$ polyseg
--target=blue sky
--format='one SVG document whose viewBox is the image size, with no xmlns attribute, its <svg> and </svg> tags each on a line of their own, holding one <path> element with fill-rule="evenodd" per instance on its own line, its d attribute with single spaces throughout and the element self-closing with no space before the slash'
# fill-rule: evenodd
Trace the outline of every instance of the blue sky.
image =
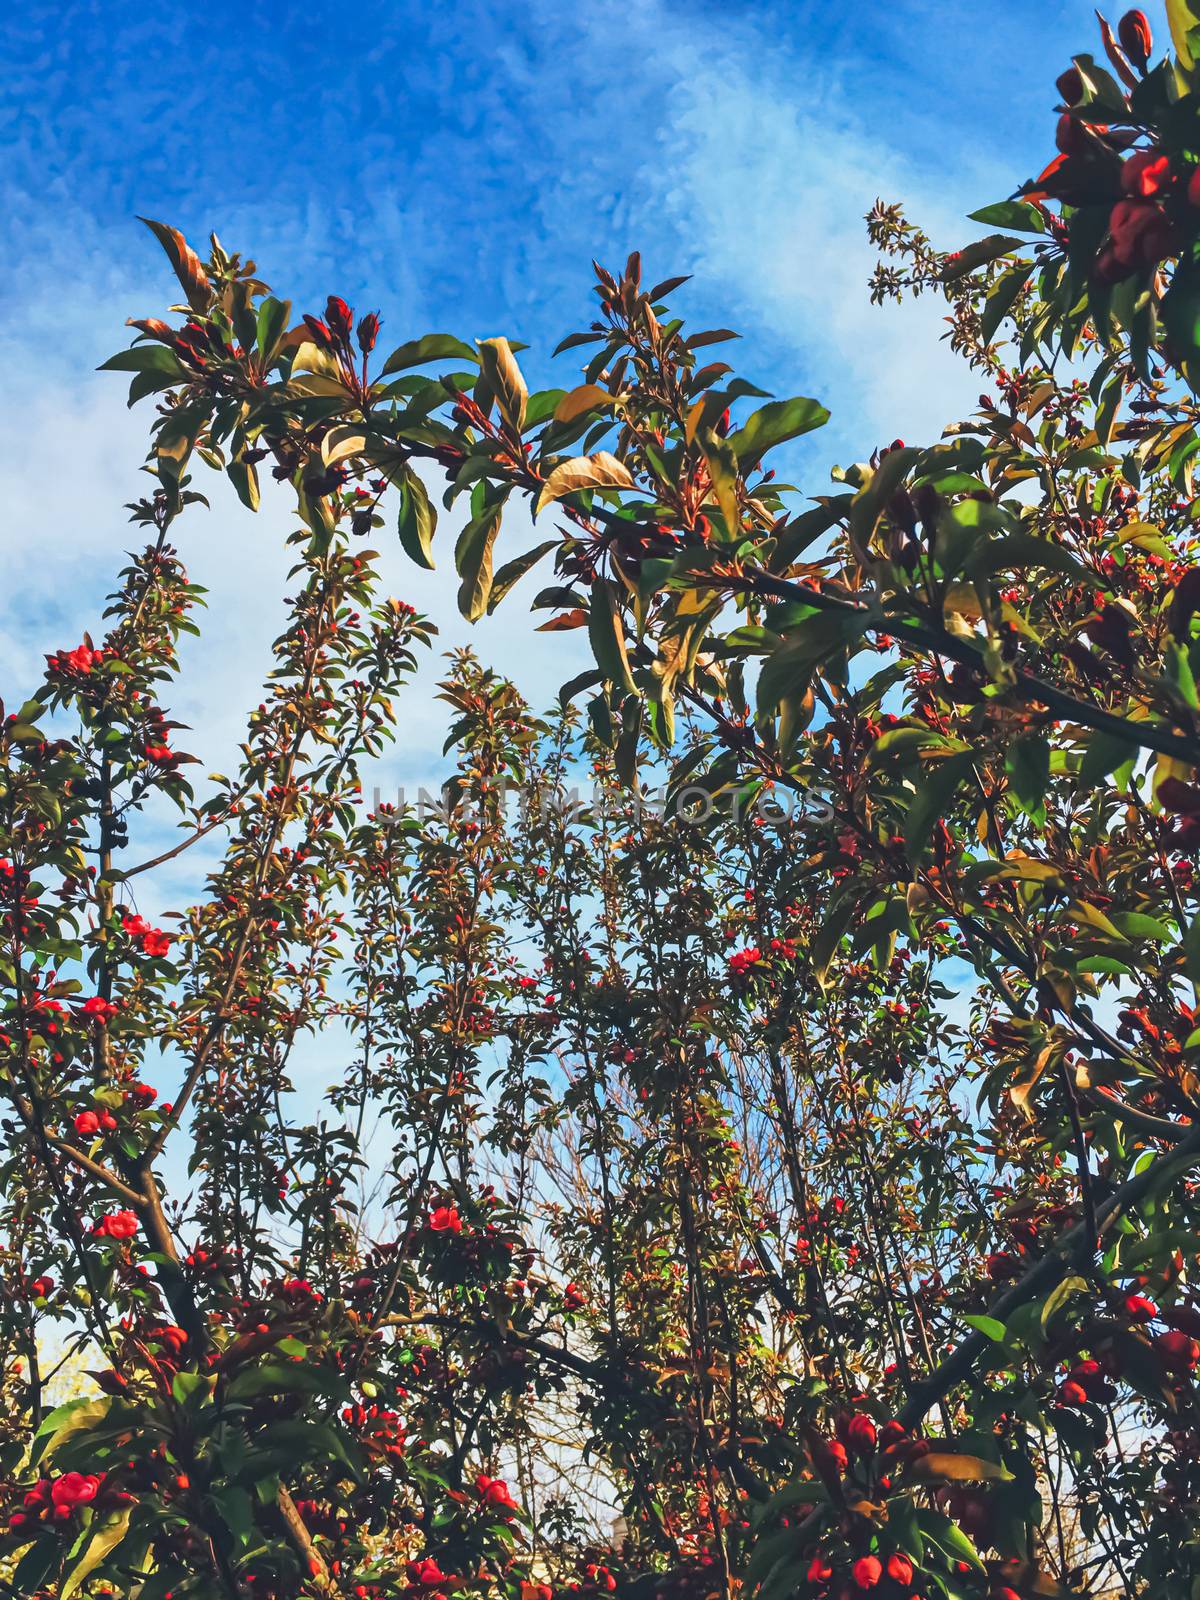
<svg viewBox="0 0 1200 1600">
<path fill-rule="evenodd" d="M 0 353 L 4 374 L 0 461 L 6 535 L 0 542 L 0 696 L 15 704 L 34 686 L 42 652 L 72 644 L 98 622 L 102 599 L 128 540 L 122 504 L 137 494 L 148 412 L 125 412 L 123 380 L 93 369 L 126 340 L 125 317 L 158 313 L 176 295 L 163 256 L 134 216 L 145 213 L 254 255 L 264 276 L 299 309 L 319 309 L 329 291 L 383 315 L 385 344 L 431 329 L 525 339 L 530 385 L 573 382 L 572 357 L 549 364 L 553 344 L 589 316 L 590 257 L 619 262 L 636 245 L 653 277 L 693 272 L 676 305 L 695 324 L 740 328 L 739 369 L 776 394 L 817 394 L 834 418 L 784 465 L 813 493 L 826 488 L 830 463 L 860 458 L 891 437 L 925 440 L 971 407 L 979 385 L 941 346 L 938 306 L 872 309 L 865 288 L 872 261 L 860 219 L 877 195 L 898 200 L 947 248 L 971 235 L 965 212 L 1005 194 L 1044 163 L 1053 145 L 1054 79 L 1073 51 L 1097 49 L 1096 23 L 1086 0 L 856 0 L 851 4 L 601 0 L 465 0 L 453 8 L 405 1 L 288 6 L 269 0 L 150 7 L 121 0 L 53 6 L 34 0 L 11 15 L 0 63 L 0 184 L 5 240 L 0 266 Z M 215 482 L 212 509 L 181 525 L 180 542 L 194 578 L 211 589 L 211 629 L 187 651 L 174 708 L 195 727 L 188 743 L 210 768 L 225 769 L 280 622 L 288 515 L 282 495 L 269 496 L 255 521 Z M 454 618 L 452 576 L 418 574 L 388 547 L 387 584 L 515 677 L 530 698 L 544 703 L 579 664 L 573 637 L 534 634 L 518 596 L 473 632 Z M 387 786 L 431 780 L 440 769 L 441 721 L 432 662 L 402 710 L 402 742 L 379 775 Z M 155 896 L 190 894 L 196 864 L 187 856 Z M 527 528 L 513 526 L 507 554 L 528 545 Z"/>
<path fill-rule="evenodd" d="M 150 7 L 121 0 L 55 5 L 33 0 L 10 19 L 0 74 L 0 189 L 6 246 L 0 256 L 0 352 L 5 378 L 0 450 L 7 537 L 0 541 L 0 695 L 12 702 L 31 689 L 42 652 L 75 642 L 90 625 L 128 539 L 123 504 L 137 493 L 148 411 L 125 412 L 123 379 L 94 369 L 126 340 L 125 317 L 158 313 L 178 291 L 138 213 L 173 222 L 202 247 L 209 231 L 257 259 L 262 274 L 300 310 L 319 309 L 330 291 L 383 314 L 385 345 L 431 329 L 523 339 L 530 384 L 572 384 L 578 358 L 547 359 L 555 342 L 590 315 L 590 257 L 619 262 L 636 245 L 650 275 L 695 274 L 675 302 L 694 324 L 739 328 L 738 368 L 776 394 L 816 394 L 832 408 L 832 423 L 781 464 L 812 493 L 825 489 L 831 463 L 862 458 L 880 441 L 929 438 L 972 405 L 979 384 L 945 349 L 937 303 L 872 309 L 864 286 L 873 262 L 861 218 L 877 195 L 897 199 L 947 247 L 970 235 L 965 212 L 1006 193 L 1045 161 L 1053 136 L 1054 79 L 1074 51 L 1097 48 L 1095 19 L 1086 0 L 856 0 L 856 4 L 625 0 L 561 5 L 542 0 L 465 0 L 452 7 L 398 0 L 288 7 L 275 0 Z M 287 497 L 271 494 L 256 521 L 213 481 L 213 508 L 179 528 L 192 576 L 212 590 L 210 630 L 187 656 L 175 708 L 197 728 L 192 748 L 223 769 L 280 617 Z M 452 573 L 419 574 L 388 546 L 388 584 L 443 623 L 447 643 L 467 639 L 542 702 L 578 665 L 574 636 L 533 635 L 518 594 L 474 631 L 454 617 Z M 408 705 L 404 744 L 386 769 L 387 783 L 435 773 L 441 741 L 433 664 Z M 515 517 L 507 552 L 531 542 Z"/>
<path fill-rule="evenodd" d="M 1095 28 L 1087 4 L 1009 0 L 1001 7 L 919 0 L 833 4 L 544 3 L 385 4 L 214 4 L 152 8 L 111 0 L 101 5 L 28 6 L 11 25 L 4 89 L 5 205 L 16 303 L 32 293 L 20 269 L 44 254 L 113 292 L 149 275 L 146 245 L 131 218 L 138 212 L 166 217 L 201 239 L 211 227 L 314 301 L 334 287 L 354 301 L 383 301 L 392 329 L 431 322 L 504 326 L 544 341 L 579 313 L 591 254 L 613 259 L 637 244 L 659 272 L 702 269 L 690 302 L 697 312 L 746 308 L 751 354 L 772 365 L 793 364 L 799 329 L 765 313 L 763 292 L 739 281 L 765 272 L 768 287 L 787 263 L 761 260 L 762 247 L 801 226 L 814 244 L 871 201 L 871 179 L 888 180 L 951 217 L 993 181 L 1018 180 L 1047 147 L 1054 78 L 1071 48 L 1092 48 Z M 826 281 L 825 294 L 855 294 L 856 281 Z"/>
</svg>

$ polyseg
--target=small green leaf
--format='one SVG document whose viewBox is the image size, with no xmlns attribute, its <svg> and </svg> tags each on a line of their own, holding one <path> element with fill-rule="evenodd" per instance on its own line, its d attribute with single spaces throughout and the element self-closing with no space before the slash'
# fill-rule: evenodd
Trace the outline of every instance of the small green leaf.
<svg viewBox="0 0 1200 1600">
<path fill-rule="evenodd" d="M 975 759 L 975 752 L 968 750 L 954 755 L 939 763 L 916 791 L 904 822 L 904 834 L 909 861 L 914 862 L 922 855 L 937 821 L 950 807 L 958 787 L 970 775 Z"/>
<path fill-rule="evenodd" d="M 1071 1275 L 1062 1280 L 1045 1299 L 1040 1309 L 1040 1325 L 1044 1333 L 1048 1330 L 1060 1312 L 1064 1310 L 1073 1299 L 1091 1295 L 1090 1287 L 1085 1279 L 1077 1275 Z"/>
<path fill-rule="evenodd" d="M 606 579 L 600 578 L 593 587 L 589 612 L 589 635 L 595 660 L 604 675 L 608 680 L 632 693 L 636 692 L 630 669 L 623 626 L 612 586 Z"/>
<path fill-rule="evenodd" d="M 969 219 L 990 227 L 1020 229 L 1044 234 L 1046 226 L 1045 219 L 1038 207 L 1031 203 L 1022 201 L 1006 200 L 988 206 L 969 214 Z"/>
<path fill-rule="evenodd" d="M 996 1343 L 1003 1343 L 1007 1337 L 1007 1331 L 1004 1324 L 998 1320 L 988 1315 L 964 1315 L 963 1320 L 966 1324 Z"/>
<path fill-rule="evenodd" d="M 829 410 L 813 398 L 796 397 L 791 399 L 769 403 L 753 413 L 742 427 L 730 436 L 727 441 L 743 473 L 748 473 L 767 451 L 780 443 L 803 435 L 824 425 L 829 419 Z"/>
<path fill-rule="evenodd" d="M 291 314 L 291 302 L 280 300 L 273 296 L 266 296 L 258 307 L 256 330 L 258 348 L 264 364 L 270 362 L 287 327 Z"/>
<path fill-rule="evenodd" d="M 557 547 L 558 540 L 550 540 L 542 543 L 507 562 L 494 574 L 487 606 L 490 615 L 504 597 L 548 552 Z"/>
<path fill-rule="evenodd" d="M 492 555 L 502 518 L 502 506 L 490 506 L 466 525 L 456 544 L 455 557 L 456 568 L 462 579 L 458 595 L 459 610 L 467 620 L 473 622 L 479 619 L 487 609 L 492 586 L 493 569 Z"/>
<path fill-rule="evenodd" d="M 95 1527 L 82 1555 L 62 1583 L 58 1592 L 59 1600 L 69 1600 L 92 1573 L 123 1540 L 128 1530 L 133 1508 L 126 1504 L 114 1515 Z"/>
<path fill-rule="evenodd" d="M 1038 734 L 1026 734 L 1016 740 L 1009 746 L 1005 759 L 1005 767 L 1009 780 L 1009 791 L 1017 801 L 1022 811 L 1033 821 L 1039 824 L 1045 820 L 1044 800 L 1050 777 L 1050 746 L 1048 740 Z"/>
<path fill-rule="evenodd" d="M 411 468 L 404 468 L 400 481 L 401 497 L 397 528 L 400 543 L 406 554 L 419 566 L 429 570 L 434 568 L 431 550 L 432 539 L 436 526 L 436 514 L 423 483 Z"/>
<path fill-rule="evenodd" d="M 380 372 L 381 377 L 414 367 L 451 358 L 466 359 L 478 364 L 479 358 L 475 350 L 450 334 L 428 334 L 420 338 L 402 344 L 388 357 Z"/>
</svg>

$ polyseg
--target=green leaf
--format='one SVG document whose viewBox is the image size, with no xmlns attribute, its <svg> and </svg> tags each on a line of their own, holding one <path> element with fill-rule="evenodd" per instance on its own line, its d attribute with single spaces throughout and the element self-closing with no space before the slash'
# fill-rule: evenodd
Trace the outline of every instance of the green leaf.
<svg viewBox="0 0 1200 1600">
<path fill-rule="evenodd" d="M 1045 820 L 1044 799 L 1050 776 L 1050 746 L 1048 740 L 1037 734 L 1026 734 L 1014 741 L 1006 751 L 1005 766 L 1009 781 L 1009 790 L 1027 816 L 1038 825 Z"/>
<path fill-rule="evenodd" d="M 870 748 L 867 760 L 874 764 L 886 756 L 902 762 L 908 757 L 929 746 L 944 744 L 943 736 L 930 729 L 906 726 L 886 730 Z"/>
<path fill-rule="evenodd" d="M 1183 701 L 1193 710 L 1200 708 L 1195 680 L 1191 668 L 1187 651 L 1177 641 L 1169 640 L 1165 648 L 1164 657 L 1165 674 Z"/>
<path fill-rule="evenodd" d="M 706 428 L 701 433 L 700 442 L 709 470 L 710 479 L 728 534 L 732 537 L 738 537 L 741 521 L 737 500 L 738 462 L 730 440 L 720 438 L 712 429 Z"/>
<path fill-rule="evenodd" d="M 636 692 L 630 669 L 623 626 L 612 587 L 608 580 L 602 578 L 597 580 L 592 590 L 588 627 L 594 658 L 606 679 L 632 693 Z"/>
<path fill-rule="evenodd" d="M 1091 734 L 1081 761 L 1078 777 L 1080 783 L 1086 786 L 1092 786 L 1127 763 L 1132 763 L 1138 754 L 1138 747 L 1134 744 L 1100 729 Z"/>
<path fill-rule="evenodd" d="M 766 660 L 760 672 L 757 688 L 757 702 L 760 715 L 771 715 L 785 695 L 802 688 L 810 671 L 816 664 L 840 649 L 856 643 L 866 630 L 868 619 L 865 613 L 857 611 L 829 611 L 818 613 L 798 623 Z"/>
<path fill-rule="evenodd" d="M 186 370 L 173 350 L 160 343 L 143 343 L 119 352 L 100 365 L 98 371 L 117 371 L 144 374 L 160 374 L 174 382 L 183 381 L 187 376 Z"/>
<path fill-rule="evenodd" d="M 798 397 L 767 404 L 751 415 L 743 426 L 726 440 L 732 450 L 743 473 L 748 473 L 767 451 L 780 443 L 803 435 L 824 425 L 829 419 L 829 410 L 814 399 Z"/>
<path fill-rule="evenodd" d="M 970 775 L 975 758 L 974 752 L 969 750 L 954 755 L 939 763 L 917 790 L 910 804 L 904 823 L 904 835 L 909 861 L 914 862 L 922 855 L 937 821 L 950 808 L 957 788 Z"/>
<path fill-rule="evenodd" d="M 239 460 L 229 462 L 226 472 L 242 504 L 254 513 L 258 510 L 260 502 L 260 492 L 257 471 L 254 464 Z"/>
<path fill-rule="evenodd" d="M 997 1319 L 984 1315 L 965 1315 L 962 1320 L 969 1326 L 981 1333 L 994 1342 L 1003 1343 L 1007 1337 L 1007 1331 L 1004 1324 Z"/>
<path fill-rule="evenodd" d="M 1034 271 L 1034 263 L 1018 265 L 1002 275 L 989 293 L 980 320 L 980 334 L 984 343 L 990 344 L 1001 323 L 1018 298 L 1023 287 Z"/>
<path fill-rule="evenodd" d="M 557 546 L 558 540 L 548 540 L 507 562 L 494 574 L 487 606 L 490 615 L 504 597 L 546 554 Z"/>
<path fill-rule="evenodd" d="M 258 307 L 256 328 L 257 344 L 264 363 L 269 363 L 287 327 L 291 314 L 291 302 L 280 300 L 273 296 L 266 296 Z"/>
<path fill-rule="evenodd" d="M 1078 583 L 1092 585 L 1092 575 L 1068 552 L 1059 546 L 1022 531 L 978 544 L 963 563 L 963 570 L 971 579 L 979 579 L 1002 569 L 1038 566 L 1063 573 Z"/>
<path fill-rule="evenodd" d="M 59 1600 L 69 1600 L 92 1573 L 123 1540 L 129 1528 L 133 1507 L 126 1504 L 114 1515 L 95 1527 L 81 1557 L 67 1575 L 58 1591 Z"/>
<path fill-rule="evenodd" d="M 1127 938 L 1150 940 L 1161 943 L 1170 943 L 1175 937 L 1173 929 L 1163 921 L 1142 913 L 1113 910 L 1108 914 L 1114 924 Z"/>
<path fill-rule="evenodd" d="M 40 1457 L 47 1458 L 71 1436 L 100 1422 L 107 1416 L 114 1402 L 111 1397 L 98 1397 L 68 1402 L 51 1412 L 43 1421 L 36 1435 L 38 1439 L 46 1438 L 48 1442 L 41 1448 Z"/>
<path fill-rule="evenodd" d="M 857 909 L 855 900 L 848 897 L 835 905 L 825 918 L 812 940 L 809 949 L 809 957 L 814 974 L 819 982 L 823 984 L 826 973 L 840 942 L 846 931 Z"/>
<path fill-rule="evenodd" d="M 952 1559 L 965 1561 L 976 1570 L 984 1571 L 984 1565 L 974 1545 L 958 1526 L 943 1514 L 931 1508 L 921 1506 L 916 1513 L 918 1525 L 924 1537 Z"/>
<path fill-rule="evenodd" d="M 835 496 L 789 520 L 775 537 L 774 546 L 768 561 L 769 569 L 776 573 L 785 571 L 807 547 L 845 516 L 854 496 L 845 494 Z"/>
<path fill-rule="evenodd" d="M 487 609 L 492 586 L 492 553 L 502 520 L 502 506 L 490 506 L 466 525 L 456 544 L 455 557 L 456 568 L 462 579 L 458 595 L 459 612 L 470 622 L 477 621 Z"/>
<path fill-rule="evenodd" d="M 1186 973 L 1194 988 L 1200 991 L 1200 917 L 1194 917 L 1183 940 L 1183 952 Z M 1191 1044 L 1190 1037 L 1187 1044 Z"/>
<path fill-rule="evenodd" d="M 1031 203 L 1022 201 L 1006 200 L 987 206 L 970 214 L 968 219 L 989 226 L 1001 228 L 1020 229 L 1044 234 L 1046 226 L 1045 219 L 1038 207 Z"/>
<path fill-rule="evenodd" d="M 406 467 L 400 480 L 401 497 L 397 528 L 400 543 L 406 554 L 419 566 L 429 570 L 434 568 L 431 550 L 432 539 L 436 526 L 436 514 L 423 483 L 412 469 Z"/>
<path fill-rule="evenodd" d="M 1086 1280 L 1078 1275 L 1070 1275 L 1062 1280 L 1045 1299 L 1040 1310 L 1040 1325 L 1043 1332 L 1048 1330 L 1060 1312 L 1064 1310 L 1072 1300 L 1084 1296 L 1090 1296 L 1091 1290 Z"/>
<path fill-rule="evenodd" d="M 212 1396 L 216 1381 L 215 1375 L 195 1372 L 184 1369 L 176 1372 L 172 1377 L 171 1386 L 172 1397 L 181 1405 L 186 1405 L 190 1402 L 200 1403 Z"/>
<path fill-rule="evenodd" d="M 979 267 L 1007 253 L 1024 242 L 1018 238 L 1001 234 L 992 234 L 980 240 L 971 242 L 955 255 L 948 258 L 942 273 L 942 280 L 947 282 L 954 281 Z"/>
<path fill-rule="evenodd" d="M 237 1374 L 230 1383 L 227 1392 L 229 1398 L 238 1400 L 264 1394 L 320 1393 L 340 1396 L 348 1392 L 345 1380 L 339 1376 L 325 1372 L 311 1364 L 299 1363 L 278 1363 L 269 1361 L 257 1367 L 245 1369 Z"/>
<path fill-rule="evenodd" d="M 384 364 L 380 373 L 381 377 L 414 367 L 451 358 L 466 359 L 478 364 L 479 358 L 475 350 L 452 335 L 446 334 L 428 334 L 415 340 L 406 342 L 393 351 Z"/>
<path fill-rule="evenodd" d="M 57 1532 L 51 1531 L 44 1534 L 26 1551 L 13 1572 L 8 1592 L 13 1598 L 30 1596 L 41 1590 L 48 1576 L 58 1564 L 63 1542 Z"/>
<path fill-rule="evenodd" d="M 614 766 L 620 780 L 627 788 L 632 789 L 636 779 L 639 742 L 642 725 L 643 705 L 641 698 L 634 693 L 626 696 L 622 709 L 622 727 L 616 743 L 614 754 Z"/>
</svg>

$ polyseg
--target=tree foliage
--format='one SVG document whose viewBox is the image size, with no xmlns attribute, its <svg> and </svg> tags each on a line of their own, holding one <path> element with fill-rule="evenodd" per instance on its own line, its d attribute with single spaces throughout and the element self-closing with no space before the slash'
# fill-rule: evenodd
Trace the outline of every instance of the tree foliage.
<svg viewBox="0 0 1200 1600">
<path fill-rule="evenodd" d="M 357 318 L 339 297 L 302 317 L 214 239 L 206 261 L 171 227 L 151 222 L 185 296 L 107 364 L 154 404 L 148 497 L 130 509 L 148 542 L 120 575 L 101 636 L 49 655 L 43 684 L 0 730 L 5 1282 L 2 1455 L 11 1592 L 94 1596 L 658 1597 L 986 1597 L 1200 1593 L 1199 1201 L 1199 583 L 1194 486 L 1200 249 L 1200 18 L 1172 0 L 1173 52 L 1154 66 L 1147 19 L 1133 11 L 1059 78 L 1058 154 L 1042 174 L 974 218 L 999 231 L 945 255 L 893 205 L 873 209 L 874 297 L 941 295 L 953 345 L 986 385 L 976 410 L 929 443 L 882 447 L 805 498 L 766 463 L 828 420 L 817 399 L 771 397 L 711 353 L 730 330 L 691 331 L 670 307 L 684 281 L 596 267 L 596 314 L 557 347 L 573 370 L 560 389 L 529 393 L 515 342 L 426 333 L 383 355 L 377 313 Z M 224 473 L 252 512 L 267 470 L 296 501 L 288 620 L 233 771 L 194 788 L 167 702 L 202 601 L 173 541 L 206 469 Z M 392 536 L 420 566 L 443 558 L 438 511 L 458 511 L 459 609 L 476 621 L 518 589 L 549 630 L 586 630 L 595 664 L 542 716 L 467 652 L 452 657 L 443 687 L 456 770 L 437 816 L 362 798 L 432 624 L 380 590 L 372 541 Z M 166 931 L 137 910 L 144 879 L 194 849 L 204 885 Z M 291 1079 L 298 1044 L 319 1033 L 341 1065 L 315 1120 L 299 1116 Z M 96 1368 L 86 1395 L 49 1411 L 43 1362 L 85 1352 Z M 183 813 L 178 845 L 135 860 L 140 816 L 166 800 Z M 542 539 L 512 550 L 507 512 L 526 506 Z"/>
</svg>

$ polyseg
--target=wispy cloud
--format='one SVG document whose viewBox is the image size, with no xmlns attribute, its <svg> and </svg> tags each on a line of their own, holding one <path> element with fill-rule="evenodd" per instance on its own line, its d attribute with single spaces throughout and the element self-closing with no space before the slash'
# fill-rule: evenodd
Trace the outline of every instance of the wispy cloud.
<svg viewBox="0 0 1200 1600">
<path fill-rule="evenodd" d="M 246 15 L 226 0 L 199 13 L 118 3 L 69 16 L 38 3 L 22 12 L 5 83 L 3 197 L 11 236 L 0 335 L 10 419 L 0 438 L 8 536 L 0 549 L 0 687 L 9 698 L 31 686 L 41 654 L 96 626 L 102 596 L 130 536 L 121 505 L 137 493 L 147 407 L 126 413 L 120 380 L 91 370 L 122 341 L 124 317 L 164 305 L 172 284 L 133 213 L 164 215 L 194 231 L 215 225 L 230 246 L 252 247 L 265 273 L 305 305 L 332 289 L 383 310 L 389 337 L 447 325 L 469 336 L 509 330 L 534 346 L 524 359 L 535 382 L 570 382 L 571 358 L 551 369 L 544 352 L 588 314 L 588 258 L 642 249 L 651 270 L 695 273 L 679 302 L 693 320 L 743 328 L 738 360 L 767 388 L 819 394 L 834 409 L 833 425 L 795 454 L 804 483 L 821 490 L 831 458 L 859 456 L 892 436 L 928 437 L 972 399 L 973 381 L 939 341 L 938 306 L 869 307 L 863 214 L 878 192 L 905 198 L 916 217 L 945 239 L 961 237 L 963 210 L 1012 186 L 1048 130 L 1049 83 L 1068 34 L 1086 46 L 1093 28 L 1085 5 L 1016 3 L 991 20 L 983 61 L 977 7 L 868 3 L 854 8 L 721 6 L 622 0 L 598 9 L 531 0 L 516 14 L 482 2 L 451 11 L 367 0 L 348 21 L 358 39 L 354 73 L 338 76 L 329 65 L 349 43 L 343 11 L 319 5 L 281 52 L 276 11 L 261 5 L 229 51 L 221 29 Z M 216 482 L 211 513 L 194 511 L 180 531 L 192 575 L 211 590 L 205 638 L 186 647 L 179 709 L 206 764 L 226 766 L 280 623 L 288 512 L 277 494 L 254 522 Z M 419 574 L 386 542 L 386 584 L 438 619 L 446 645 L 470 641 L 541 704 L 582 660 L 577 637 L 534 634 L 519 594 L 474 631 L 456 618 L 448 554 L 457 520 L 450 517 L 437 574 Z M 442 716 L 431 662 L 405 704 L 402 747 L 385 764 L 383 782 L 427 782 L 440 767 Z M 1020 60 L 1035 15 L 1050 60 L 1035 69 Z M 505 554 L 531 542 L 527 518 L 513 517 Z M 1004 129 L 1003 148 L 980 137 Z"/>
</svg>

